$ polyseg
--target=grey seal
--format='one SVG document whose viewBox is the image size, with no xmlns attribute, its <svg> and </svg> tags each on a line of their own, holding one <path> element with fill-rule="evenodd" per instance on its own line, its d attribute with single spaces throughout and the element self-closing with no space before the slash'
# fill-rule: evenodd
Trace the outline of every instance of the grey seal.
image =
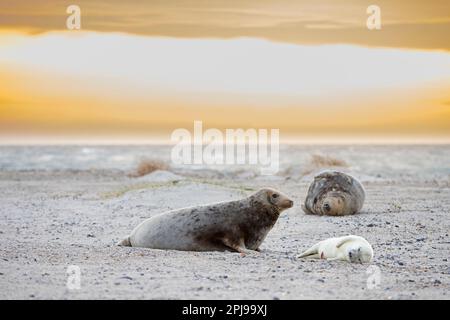
<svg viewBox="0 0 450 320">
<path fill-rule="evenodd" d="M 308 214 L 338 216 L 347 215 L 351 215 L 359 212 L 364 204 L 365 196 L 365 191 L 361 183 L 355 178 L 342 172 L 327 170 L 320 173 L 314 177 L 314 181 L 310 184 L 304 204 L 302 207 L 303 211 Z"/>
<path fill-rule="evenodd" d="M 249 253 L 249 250 L 259 251 L 259 247 L 276 222 L 282 211 L 293 206 L 293 201 L 280 192 L 269 188 L 264 188 L 244 199 L 217 203 L 206 205 L 179 209 L 159 214 L 144 221 L 133 230 L 130 235 L 117 244 L 123 246 L 142 247 L 158 249 L 167 249 L 189 251 L 234 251 L 242 254 Z"/>
</svg>

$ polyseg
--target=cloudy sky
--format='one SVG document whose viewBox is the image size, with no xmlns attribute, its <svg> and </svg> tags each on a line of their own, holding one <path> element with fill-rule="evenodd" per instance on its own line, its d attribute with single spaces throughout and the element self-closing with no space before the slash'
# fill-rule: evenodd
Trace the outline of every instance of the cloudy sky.
<svg viewBox="0 0 450 320">
<path fill-rule="evenodd" d="M 205 127 L 233 128 L 238 127 L 281 128 L 281 134 L 298 134 L 405 135 L 450 136 L 450 1 L 390 1 L 327 0 L 304 1 L 292 0 L 130 1 L 12 1 L 0 0 L 0 134 L 48 134 L 53 135 L 85 133 L 100 134 L 151 134 L 171 131 L 180 127 L 191 127 L 193 120 L 203 120 Z M 81 9 L 81 31 L 66 30 L 66 7 L 76 3 Z M 382 29 L 369 31 L 366 26 L 367 6 L 375 4 L 381 8 Z"/>
</svg>

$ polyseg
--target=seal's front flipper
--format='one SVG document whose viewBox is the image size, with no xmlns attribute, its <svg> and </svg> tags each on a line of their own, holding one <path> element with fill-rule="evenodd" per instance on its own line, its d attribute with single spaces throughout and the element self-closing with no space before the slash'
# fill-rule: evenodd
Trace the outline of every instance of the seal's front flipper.
<svg viewBox="0 0 450 320">
<path fill-rule="evenodd" d="M 126 238 L 122 240 L 117 243 L 118 246 L 126 246 L 131 247 L 131 243 L 129 237 L 126 237 Z"/>
<path fill-rule="evenodd" d="M 298 258 L 302 258 L 306 257 L 311 258 L 320 258 L 319 254 L 318 253 L 319 243 L 317 243 L 307 250 L 303 252 L 303 253 L 298 256 Z"/>
<path fill-rule="evenodd" d="M 245 248 L 245 245 L 243 239 L 242 242 L 241 240 L 239 244 L 234 241 L 232 241 L 228 238 L 223 238 L 222 241 L 225 246 L 229 248 L 233 251 L 238 252 L 243 256 L 252 252 L 252 251 Z"/>
</svg>

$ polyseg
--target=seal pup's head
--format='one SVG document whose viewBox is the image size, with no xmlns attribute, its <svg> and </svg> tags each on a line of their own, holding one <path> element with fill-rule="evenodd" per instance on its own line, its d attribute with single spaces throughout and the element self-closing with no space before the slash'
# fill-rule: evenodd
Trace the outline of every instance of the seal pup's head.
<svg viewBox="0 0 450 320">
<path fill-rule="evenodd" d="M 278 212 L 282 212 L 284 210 L 293 207 L 293 201 L 288 197 L 284 194 L 279 191 L 269 188 L 264 188 L 259 190 L 255 193 L 250 196 L 258 200 L 268 206 L 275 208 Z"/>
<path fill-rule="evenodd" d="M 349 246 L 347 249 L 347 260 L 352 263 L 368 263 L 372 260 L 373 256 L 373 250 L 370 245 L 361 245 L 360 243 L 356 243 L 355 246 Z"/>
</svg>

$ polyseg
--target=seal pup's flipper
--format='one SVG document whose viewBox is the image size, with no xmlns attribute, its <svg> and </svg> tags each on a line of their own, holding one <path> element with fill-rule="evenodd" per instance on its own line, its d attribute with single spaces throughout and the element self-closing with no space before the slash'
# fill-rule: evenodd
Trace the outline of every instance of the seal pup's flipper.
<svg viewBox="0 0 450 320">
<path fill-rule="evenodd" d="M 126 238 L 122 240 L 117 243 L 118 246 L 126 246 L 131 247 L 131 243 L 129 237 L 126 237 Z"/>
<path fill-rule="evenodd" d="M 320 242 L 318 243 L 317 243 L 308 249 L 298 256 L 298 258 L 302 258 L 306 257 L 311 258 L 319 258 L 318 250 Z"/>
<path fill-rule="evenodd" d="M 362 239 L 360 237 L 352 235 L 350 235 L 342 237 L 336 245 L 337 249 L 338 248 L 344 244 L 345 243 L 351 241 L 358 240 Z"/>
</svg>

